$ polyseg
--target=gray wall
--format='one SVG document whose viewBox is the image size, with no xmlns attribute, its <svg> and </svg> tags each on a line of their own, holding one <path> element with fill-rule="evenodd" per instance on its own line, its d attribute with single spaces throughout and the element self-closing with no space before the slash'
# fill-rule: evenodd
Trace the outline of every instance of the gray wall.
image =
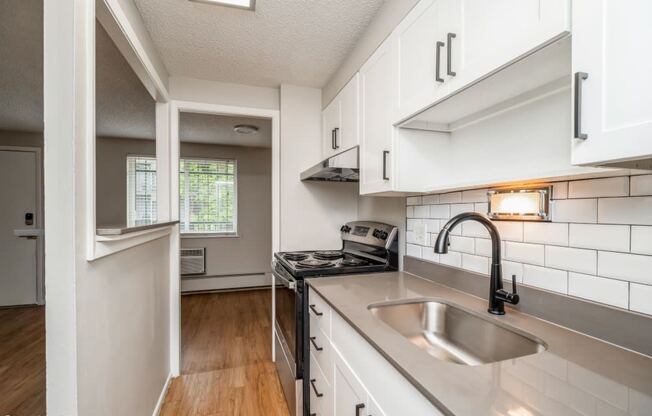
<svg viewBox="0 0 652 416">
<path fill-rule="evenodd" d="M 112 138 L 102 138 L 98 137 L 96 143 L 96 219 L 98 227 L 105 226 L 125 225 L 127 221 L 127 194 L 126 190 L 127 178 L 127 172 L 126 159 L 127 155 L 156 155 L 155 140 Z"/>
<path fill-rule="evenodd" d="M 4 130 L 0 130 L 0 146 L 15 146 L 34 147 L 43 148 L 43 133 L 35 133 L 18 131 Z"/>
<path fill-rule="evenodd" d="M 272 224 L 271 183 L 271 148 L 261 148 L 181 143 L 181 157 L 224 158 L 237 160 L 238 226 L 238 237 L 210 238 L 182 238 L 181 248 L 207 247 L 207 276 L 221 276 L 239 274 L 253 274 L 269 272 L 272 250 Z"/>
<path fill-rule="evenodd" d="M 219 158 L 237 159 L 238 177 L 238 237 L 208 238 L 182 238 L 181 246 L 184 248 L 207 247 L 207 276 L 219 276 L 239 274 L 256 274 L 270 271 L 270 265 L 272 249 L 271 210 L 271 149 L 235 146 L 225 146 L 205 144 L 181 143 L 181 157 Z M 97 138 L 97 225 L 126 224 L 126 156 L 130 154 L 155 155 L 155 142 L 150 140 L 107 138 Z"/>
</svg>

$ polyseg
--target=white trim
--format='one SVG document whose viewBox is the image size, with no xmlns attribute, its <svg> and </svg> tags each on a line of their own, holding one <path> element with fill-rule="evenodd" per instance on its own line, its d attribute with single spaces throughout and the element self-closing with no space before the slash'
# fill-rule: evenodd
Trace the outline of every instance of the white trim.
<svg viewBox="0 0 652 416">
<path fill-rule="evenodd" d="M 179 171 L 178 166 L 180 155 L 179 124 L 180 112 L 187 112 L 222 115 L 255 117 L 271 119 L 272 124 L 272 253 L 279 250 L 280 244 L 280 116 L 280 110 L 263 109 L 259 108 L 224 105 L 178 100 L 172 100 L 170 116 L 170 167 L 172 171 Z M 170 366 L 173 376 L 179 375 L 181 359 L 180 314 L 180 305 L 181 285 L 179 263 L 179 256 L 174 254 L 179 251 L 180 243 L 179 227 L 171 234 L 170 277 L 170 314 Z M 171 220 L 179 220 L 179 187 L 179 177 L 172 174 L 170 184 L 170 198 Z"/>
<path fill-rule="evenodd" d="M 162 238 L 171 234 L 175 225 L 166 225 L 159 228 L 154 228 L 136 232 L 112 236 L 95 236 L 95 260 L 134 247 Z"/>
<path fill-rule="evenodd" d="M 271 273 L 262 273 L 256 274 L 229 276 L 199 277 L 193 278 L 185 278 L 181 280 L 181 294 L 189 294 L 195 292 L 199 292 L 234 289 L 255 288 L 270 288 L 270 279 Z"/>
<path fill-rule="evenodd" d="M 44 230 L 43 207 L 44 202 L 43 199 L 44 192 L 43 185 L 43 165 L 42 150 L 40 147 L 28 146 L 0 146 L 0 151 L 9 151 L 30 152 L 35 153 L 36 159 L 36 220 L 34 224 L 34 229 Z M 38 238 L 36 246 L 36 303 L 42 306 L 45 302 L 45 287 L 44 242 L 44 238 Z M 44 235 L 41 232 L 40 236 Z"/>
<path fill-rule="evenodd" d="M 173 377 L 171 373 L 169 373 L 163 387 L 156 404 L 152 414 L 152 416 L 157 416 L 159 415 L 163 405 L 170 385 Z"/>
<path fill-rule="evenodd" d="M 149 233 L 150 240 L 137 233 L 129 233 L 124 240 L 135 239 L 132 243 L 103 245 L 104 240 L 96 238 L 97 223 L 96 212 L 96 168 L 95 99 L 95 24 L 96 15 L 134 71 L 156 101 L 157 197 L 158 221 L 169 221 L 169 212 L 168 205 L 171 201 L 167 192 L 170 172 L 169 167 L 169 93 L 167 87 L 167 74 L 158 73 L 156 66 L 129 20 L 127 13 L 117 0 L 103 0 L 97 2 L 98 8 L 92 7 L 93 19 L 85 22 L 87 39 L 86 50 L 90 57 L 85 66 L 85 81 L 84 90 L 88 101 L 85 110 L 89 115 L 85 134 L 87 138 L 85 160 L 86 180 L 86 260 L 92 261 L 160 237 Z"/>
</svg>

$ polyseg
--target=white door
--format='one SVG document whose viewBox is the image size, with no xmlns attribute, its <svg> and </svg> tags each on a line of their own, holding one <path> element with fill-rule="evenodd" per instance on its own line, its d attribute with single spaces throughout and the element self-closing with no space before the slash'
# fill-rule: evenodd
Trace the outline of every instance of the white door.
<svg viewBox="0 0 652 416">
<path fill-rule="evenodd" d="M 443 59 L 444 75 L 450 93 L 541 47 L 552 40 L 568 34 L 570 30 L 570 5 L 568 0 L 439 0 L 438 37 L 446 43 L 446 52 Z M 451 64 L 444 58 L 451 55 Z"/>
<path fill-rule="evenodd" d="M 433 97 L 444 93 L 445 84 L 443 77 L 445 69 L 441 64 L 441 60 L 446 53 L 444 39 L 439 38 L 438 21 L 438 0 L 421 0 L 397 27 L 394 32 L 398 43 L 398 96 L 397 115 L 398 119 L 403 119 L 422 109 L 433 101 Z M 438 57 L 440 65 L 437 65 Z"/>
<path fill-rule="evenodd" d="M 572 66 L 574 77 L 574 106 L 576 113 L 572 144 L 572 163 L 577 165 L 592 164 L 652 157 L 652 64 L 650 49 L 652 42 L 652 26 L 649 21 L 652 14 L 652 2 L 648 0 L 573 0 Z"/>
<path fill-rule="evenodd" d="M 37 238 L 22 238 L 14 235 L 18 232 L 36 228 L 38 203 L 37 156 L 35 152 L 28 151 L 0 150 L 0 208 L 0 306 L 35 304 L 37 300 Z M 26 216 L 29 212 L 34 216 L 32 225 L 26 225 Z"/>
<path fill-rule="evenodd" d="M 391 190 L 393 177 L 392 166 L 392 140 L 394 128 L 391 121 L 395 94 L 396 78 L 395 66 L 396 48 L 395 38 L 389 37 L 376 51 L 360 70 L 361 98 L 361 135 L 360 158 L 360 193 L 365 194 L 382 192 Z"/>
<path fill-rule="evenodd" d="M 333 388 L 334 394 L 333 401 L 334 409 L 333 416 L 365 416 L 369 414 L 366 401 L 367 395 L 363 387 L 344 362 L 337 355 L 334 364 L 334 369 Z"/>
</svg>

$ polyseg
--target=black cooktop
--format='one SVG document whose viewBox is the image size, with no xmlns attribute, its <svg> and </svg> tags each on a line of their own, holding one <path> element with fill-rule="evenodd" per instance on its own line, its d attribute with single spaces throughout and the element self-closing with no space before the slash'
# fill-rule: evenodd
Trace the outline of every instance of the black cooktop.
<svg viewBox="0 0 652 416">
<path fill-rule="evenodd" d="M 311 251 L 279 252 L 274 254 L 276 260 L 281 265 L 295 278 L 326 276 L 342 274 L 365 273 L 375 272 L 389 270 L 396 270 L 387 263 L 366 257 L 360 256 L 340 250 L 329 250 L 327 251 Z"/>
</svg>

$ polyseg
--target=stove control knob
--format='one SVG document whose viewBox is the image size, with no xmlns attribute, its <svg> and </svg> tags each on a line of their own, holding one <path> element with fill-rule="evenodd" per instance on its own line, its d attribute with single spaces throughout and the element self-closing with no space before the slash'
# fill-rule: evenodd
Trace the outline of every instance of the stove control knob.
<svg viewBox="0 0 652 416">
<path fill-rule="evenodd" d="M 349 225 L 345 225 L 341 227 L 340 231 L 344 233 L 349 233 L 351 231 L 351 227 L 347 226 Z"/>
</svg>

